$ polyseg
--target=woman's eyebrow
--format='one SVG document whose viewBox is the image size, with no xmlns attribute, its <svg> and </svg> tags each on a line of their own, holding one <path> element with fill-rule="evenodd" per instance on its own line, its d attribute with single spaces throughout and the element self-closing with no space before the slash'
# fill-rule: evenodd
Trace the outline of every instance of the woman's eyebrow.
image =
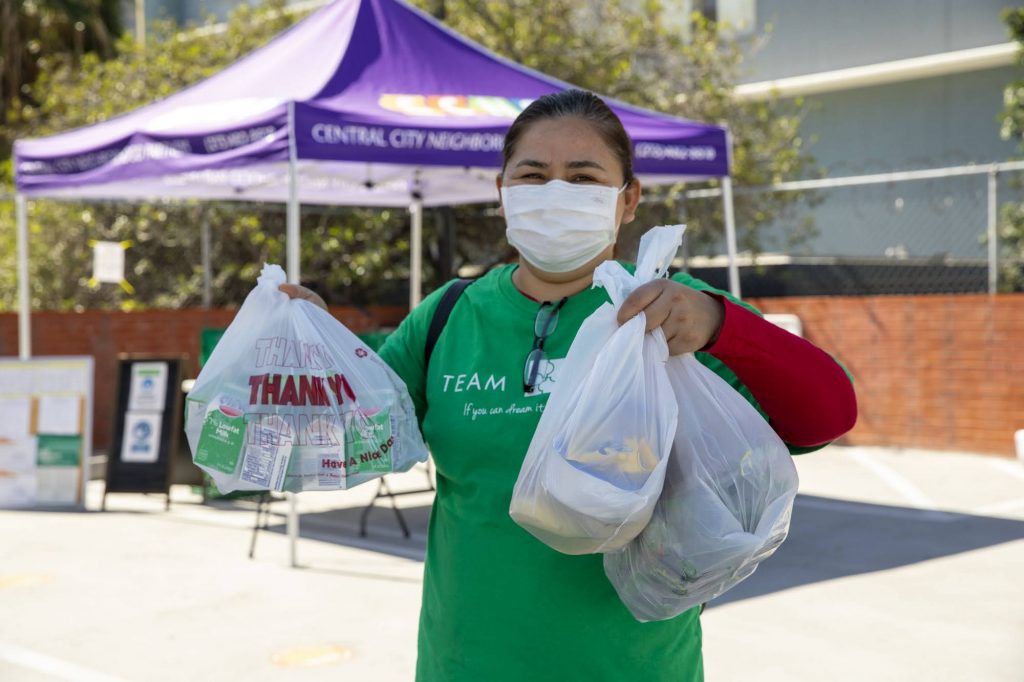
<svg viewBox="0 0 1024 682">
<path fill-rule="evenodd" d="M 602 170 L 606 170 L 605 168 L 595 161 L 585 160 L 580 160 L 576 161 L 572 161 L 567 164 L 567 167 L 571 169 L 588 168 L 594 168 Z"/>
<path fill-rule="evenodd" d="M 606 170 L 603 166 L 595 161 L 589 160 L 577 160 L 566 163 L 566 167 L 570 169 L 593 168 L 602 170 Z M 525 159 L 515 163 L 515 168 L 523 167 L 548 168 L 549 164 L 542 161 L 530 159 Z"/>
</svg>

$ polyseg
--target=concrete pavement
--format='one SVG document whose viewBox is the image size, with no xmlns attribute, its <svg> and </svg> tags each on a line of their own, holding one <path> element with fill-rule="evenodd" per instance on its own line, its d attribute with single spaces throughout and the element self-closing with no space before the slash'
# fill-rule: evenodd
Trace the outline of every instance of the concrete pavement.
<svg viewBox="0 0 1024 682">
<path fill-rule="evenodd" d="M 204 506 L 186 487 L 175 488 L 170 513 L 159 496 L 111 495 L 106 513 L 0 512 L 0 678 L 3 682 L 198 680 L 338 680 L 394 682 L 412 680 L 429 494 L 400 498 L 414 532 L 410 540 L 403 538 L 388 507 L 373 511 L 369 539 L 357 538 L 359 511 L 376 487 L 372 484 L 349 492 L 299 495 L 303 518 L 298 569 L 288 568 L 282 504 L 275 505 L 274 531 L 260 533 L 254 560 L 246 558 L 254 514 L 251 502 Z M 751 578 L 712 604 L 703 616 L 707 680 L 946 681 L 1023 682 L 1024 671 L 1024 464 L 974 455 L 833 447 L 796 459 L 802 482 L 789 540 Z M 421 488 L 425 474 L 417 470 L 392 479 L 396 487 Z M 98 509 L 102 482 L 90 484 L 90 508 Z"/>
</svg>

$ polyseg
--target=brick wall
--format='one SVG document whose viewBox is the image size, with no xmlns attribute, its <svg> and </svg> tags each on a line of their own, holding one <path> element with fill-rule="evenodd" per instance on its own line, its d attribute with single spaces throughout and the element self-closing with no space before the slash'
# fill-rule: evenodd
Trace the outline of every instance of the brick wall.
<svg viewBox="0 0 1024 682">
<path fill-rule="evenodd" d="M 765 312 L 798 314 L 803 323 L 806 337 L 837 356 L 855 377 L 860 409 L 859 424 L 844 441 L 851 444 L 899 446 L 1012 455 L 1014 430 L 1024 428 L 1024 295 L 937 295 L 927 296 L 779 298 L 751 301 Z M 226 327 L 236 312 L 225 310 L 179 310 L 126 313 L 92 311 L 83 313 L 37 313 L 33 315 L 33 348 L 35 355 L 86 354 L 96 357 L 96 404 L 94 430 L 96 449 L 104 449 L 109 439 L 116 353 L 126 352 L 186 352 L 195 363 L 202 327 Z M 350 308 L 332 308 L 334 315 L 356 333 L 382 326 L 395 326 L 405 313 L 399 306 L 360 311 Z M 0 356 L 17 355 L 17 315 L 0 314 Z"/>
<path fill-rule="evenodd" d="M 858 424 L 844 441 L 853 444 L 895 446 L 1012 455 L 1014 430 L 1024 428 L 1024 295 L 981 295 L 774 298 L 751 301 L 766 313 L 794 313 L 802 319 L 805 337 L 838 357 L 854 376 L 860 411 Z"/>
<path fill-rule="evenodd" d="M 200 333 L 203 328 L 222 328 L 229 325 L 237 310 L 220 310 L 184 309 L 127 313 L 103 311 L 90 311 L 78 313 L 37 312 L 32 315 L 32 350 L 34 355 L 92 355 L 95 361 L 93 440 L 95 449 L 104 451 L 109 443 L 117 368 L 116 357 L 119 353 L 186 353 L 189 358 L 186 376 L 194 378 L 199 355 Z M 357 333 L 385 326 L 396 326 L 405 315 L 406 308 L 402 306 L 372 307 L 364 310 L 344 307 L 333 307 L 331 312 L 351 330 Z M 18 356 L 17 314 L 0 314 L 0 356 Z"/>
</svg>

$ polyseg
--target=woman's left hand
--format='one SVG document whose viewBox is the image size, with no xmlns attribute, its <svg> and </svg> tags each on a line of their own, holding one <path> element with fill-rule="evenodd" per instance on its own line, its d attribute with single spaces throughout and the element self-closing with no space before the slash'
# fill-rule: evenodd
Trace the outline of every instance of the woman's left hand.
<svg viewBox="0 0 1024 682">
<path fill-rule="evenodd" d="M 642 311 L 646 315 L 646 332 L 661 326 L 666 337 L 670 355 L 679 355 L 699 350 L 718 338 L 725 315 L 724 304 L 713 297 L 673 280 L 661 279 L 641 285 L 625 300 L 618 313 L 618 321 L 621 325 Z"/>
</svg>

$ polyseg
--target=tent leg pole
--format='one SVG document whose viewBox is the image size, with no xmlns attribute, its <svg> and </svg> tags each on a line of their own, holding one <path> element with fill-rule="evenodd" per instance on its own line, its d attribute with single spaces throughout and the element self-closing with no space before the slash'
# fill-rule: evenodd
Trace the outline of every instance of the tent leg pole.
<svg viewBox="0 0 1024 682">
<path fill-rule="evenodd" d="M 995 294 L 998 290 L 998 208 L 997 201 L 998 179 L 997 172 L 994 168 L 988 172 L 987 191 L 987 208 L 988 218 L 987 227 L 988 249 L 988 290 L 990 294 Z"/>
<path fill-rule="evenodd" d="M 289 134 L 288 197 L 286 223 L 286 266 L 288 281 L 295 284 L 300 283 L 300 211 L 297 158 L 297 149 L 295 133 L 295 120 L 294 101 L 288 104 Z M 297 545 L 300 519 L 298 510 L 296 493 L 289 492 L 285 494 L 288 501 L 287 521 L 286 525 L 289 542 L 289 565 L 294 568 L 298 566 L 297 555 Z"/>
<path fill-rule="evenodd" d="M 288 501 L 287 522 L 287 530 L 289 541 L 289 563 L 290 567 L 294 568 L 298 567 L 297 554 L 297 544 L 299 533 L 299 516 L 297 504 L 297 495 L 292 492 L 285 493 Z"/>
<path fill-rule="evenodd" d="M 27 359 L 31 357 L 31 332 L 29 280 L 29 263 L 27 202 L 24 194 L 18 193 L 15 198 L 16 206 L 18 278 L 18 307 L 19 355 L 20 359 Z"/>
<path fill-rule="evenodd" d="M 737 260 L 737 241 L 735 224 L 732 185 L 731 178 L 727 176 L 722 178 L 722 192 L 728 259 L 728 277 L 730 293 L 738 299 L 741 295 L 741 291 Z"/>
<path fill-rule="evenodd" d="M 411 218 L 410 265 L 410 310 L 416 307 L 421 300 L 422 260 L 422 238 L 423 216 L 423 204 L 421 199 L 415 198 L 410 207 Z"/>
<path fill-rule="evenodd" d="M 199 209 L 203 211 L 201 219 L 201 257 L 203 274 L 202 305 L 204 309 L 209 309 L 212 303 L 211 250 L 211 239 L 208 213 L 203 209 Z"/>
<path fill-rule="evenodd" d="M 288 107 L 289 149 L 288 178 L 288 198 L 286 222 L 286 267 L 288 282 L 296 284 L 300 284 L 300 207 L 298 177 L 298 163 L 297 146 L 295 130 L 295 102 L 289 102 Z"/>
<path fill-rule="evenodd" d="M 300 235 L 299 223 L 300 219 L 300 206 L 298 196 L 297 168 L 295 162 L 291 161 L 289 165 L 289 195 L 287 209 L 286 238 L 286 266 L 288 281 L 297 285 L 300 281 L 299 243 Z"/>
</svg>

